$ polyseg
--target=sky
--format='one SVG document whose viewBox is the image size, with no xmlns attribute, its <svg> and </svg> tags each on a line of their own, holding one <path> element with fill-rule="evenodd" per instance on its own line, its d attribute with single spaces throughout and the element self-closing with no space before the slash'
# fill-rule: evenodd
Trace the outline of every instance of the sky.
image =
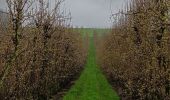
<svg viewBox="0 0 170 100">
<path fill-rule="evenodd" d="M 65 3 L 66 9 L 67 9 L 71 12 L 72 18 L 72 22 L 73 26 L 82 27 L 103 28 L 107 28 L 112 26 L 112 22 L 114 22 L 110 20 L 110 17 L 112 13 L 117 13 L 123 6 L 124 3 L 125 5 L 125 0 L 66 0 Z"/>
<path fill-rule="evenodd" d="M 63 2 L 63 7 L 65 8 L 66 12 L 71 12 L 72 22 L 71 20 L 71 25 L 73 25 L 74 27 L 78 27 L 95 28 L 107 28 L 112 26 L 112 22 L 110 19 L 111 14 L 116 13 L 121 9 L 126 2 L 125 1 L 127 0 L 65 0 L 64 4 Z M 0 9 L 5 8 L 5 0 L 0 0 Z M 51 2 L 52 4 L 54 0 L 51 0 Z"/>
<path fill-rule="evenodd" d="M 0 9 L 5 10 L 6 9 L 6 5 L 5 1 L 7 0 L 0 0 Z"/>
</svg>

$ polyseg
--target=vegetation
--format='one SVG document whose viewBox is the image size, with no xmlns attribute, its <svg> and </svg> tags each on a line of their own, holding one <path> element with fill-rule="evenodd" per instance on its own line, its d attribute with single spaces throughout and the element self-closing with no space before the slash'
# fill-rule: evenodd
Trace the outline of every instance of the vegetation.
<svg viewBox="0 0 170 100">
<path fill-rule="evenodd" d="M 71 89 L 66 95 L 63 100 L 119 100 L 119 98 L 115 92 L 116 91 L 113 91 L 111 86 L 108 83 L 106 79 L 100 70 L 96 63 L 95 48 L 93 41 L 93 39 L 91 36 L 89 52 L 87 63 L 85 67 L 85 69 L 82 73 L 82 74 L 79 79 L 80 80 L 77 80 L 75 84 Z M 87 31 L 87 29 L 84 30 Z M 89 29 L 88 31 L 90 31 Z"/>
<path fill-rule="evenodd" d="M 54 9 L 49 8 L 49 0 L 7 0 L 8 10 L 8 15 L 9 17 L 7 25 L 4 30 L 2 19 L 0 25 L 0 86 L 0 100 L 19 99 L 21 100 L 26 99 L 39 99 L 44 100 L 51 98 L 55 94 L 56 94 L 70 82 L 74 76 L 76 76 L 83 68 L 86 59 L 88 43 L 86 38 L 81 37 L 80 33 L 76 32 L 67 24 L 66 24 L 70 17 L 66 16 L 61 13 L 60 5 L 62 4 L 63 0 L 56 0 Z"/>
<path fill-rule="evenodd" d="M 105 28 L 107 29 L 102 28 L 104 29 L 100 28 L 74 28 L 74 30 L 79 32 L 80 33 L 84 36 L 94 37 L 93 36 L 93 34 L 96 33 L 100 35 L 101 37 L 102 35 L 103 34 L 108 33 L 112 30 L 108 28 L 109 29 Z"/>
<path fill-rule="evenodd" d="M 116 22 L 110 34 L 107 34 L 103 37 L 96 37 L 96 43 L 101 45 L 97 45 L 97 53 L 98 61 L 106 75 L 107 75 L 111 83 L 116 87 L 121 99 L 130 100 L 169 100 L 170 98 L 170 47 L 169 42 L 170 32 L 169 28 L 170 28 L 169 24 L 170 20 L 169 14 L 170 8 L 170 4 L 169 0 L 130 0 L 130 1 L 125 10 L 123 10 L 118 13 L 113 15 L 114 18 L 116 18 Z"/>
<path fill-rule="evenodd" d="M 58 99 L 58 95 L 68 84 L 73 82 L 83 69 L 84 69 L 79 79 L 66 95 L 63 100 L 116 100 L 120 99 L 127 100 L 170 100 L 170 0 L 130 0 L 124 9 L 118 13 L 112 15 L 115 22 L 112 29 L 75 28 L 72 28 L 69 23 L 71 16 L 65 15 L 62 11 L 61 6 L 64 0 L 55 0 L 54 7 L 53 9 L 50 5 L 50 0 L 6 0 L 8 8 L 8 12 L 4 12 L 0 11 L 0 100 L 41 100 Z M 117 91 L 118 95 L 113 90 L 107 79 L 111 83 Z M 103 73 L 107 76 L 106 80 Z"/>
</svg>

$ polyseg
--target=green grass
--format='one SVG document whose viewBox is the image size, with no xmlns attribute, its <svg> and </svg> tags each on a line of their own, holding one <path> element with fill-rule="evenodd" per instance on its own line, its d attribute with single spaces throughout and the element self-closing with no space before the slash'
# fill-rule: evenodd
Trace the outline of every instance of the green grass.
<svg viewBox="0 0 170 100">
<path fill-rule="evenodd" d="M 94 31 L 98 33 L 99 34 L 107 33 L 111 31 L 111 29 L 107 29 L 93 28 L 75 28 L 75 31 L 77 31 L 83 35 L 84 37 L 85 35 L 86 34 L 91 37 L 93 37 L 93 35 Z"/>
<path fill-rule="evenodd" d="M 85 69 L 82 73 L 82 74 L 78 80 L 77 80 L 75 84 L 66 95 L 63 99 L 64 100 L 119 100 L 119 98 L 115 91 L 113 90 L 111 84 L 110 86 L 108 82 L 102 73 L 99 67 L 97 66 L 96 61 L 95 54 L 95 50 L 92 38 L 91 39 L 91 40 L 89 52 L 87 63 L 85 67 Z"/>
</svg>

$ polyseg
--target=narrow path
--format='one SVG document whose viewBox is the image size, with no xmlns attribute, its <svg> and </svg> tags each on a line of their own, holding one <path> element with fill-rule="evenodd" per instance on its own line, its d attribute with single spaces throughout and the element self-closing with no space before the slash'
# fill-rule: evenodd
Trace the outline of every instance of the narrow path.
<svg viewBox="0 0 170 100">
<path fill-rule="evenodd" d="M 83 71 L 81 76 L 80 76 L 79 80 L 77 80 L 75 84 L 71 89 L 66 95 L 63 100 L 119 100 L 119 98 L 116 93 L 117 92 L 113 91 L 111 85 L 109 85 L 109 84 L 104 76 L 98 67 L 96 63 L 95 52 L 94 44 L 92 38 L 91 41 L 90 46 L 88 59 L 85 70 Z"/>
</svg>

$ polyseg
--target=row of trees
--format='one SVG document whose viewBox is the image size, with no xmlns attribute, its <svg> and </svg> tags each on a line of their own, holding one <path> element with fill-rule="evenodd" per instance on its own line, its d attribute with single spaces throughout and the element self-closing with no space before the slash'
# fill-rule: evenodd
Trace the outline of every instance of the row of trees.
<svg viewBox="0 0 170 100">
<path fill-rule="evenodd" d="M 99 63 L 113 85 L 114 85 L 122 99 L 129 100 L 170 100 L 170 37 L 170 19 L 169 15 L 170 7 L 170 0 L 130 0 L 126 7 L 126 9 L 121 11 L 118 13 L 113 15 L 113 18 L 115 18 L 115 23 L 111 33 L 107 34 L 103 37 L 96 37 L 96 41 L 98 45 L 97 48 L 98 59 Z"/>
<path fill-rule="evenodd" d="M 60 9 L 62 4 L 63 0 L 56 0 L 53 6 L 50 6 L 50 0 L 6 0 L 8 8 L 8 23 L 4 30 L 4 24 L 2 19 L 0 25 L 0 99 L 4 100 L 5 99 L 49 99 L 52 95 L 56 94 L 76 76 L 82 69 L 87 55 L 87 51 L 88 43 L 84 41 L 88 38 L 82 38 L 80 34 L 74 31 L 75 30 L 69 26 L 70 15 L 65 15 L 65 12 Z"/>
</svg>

